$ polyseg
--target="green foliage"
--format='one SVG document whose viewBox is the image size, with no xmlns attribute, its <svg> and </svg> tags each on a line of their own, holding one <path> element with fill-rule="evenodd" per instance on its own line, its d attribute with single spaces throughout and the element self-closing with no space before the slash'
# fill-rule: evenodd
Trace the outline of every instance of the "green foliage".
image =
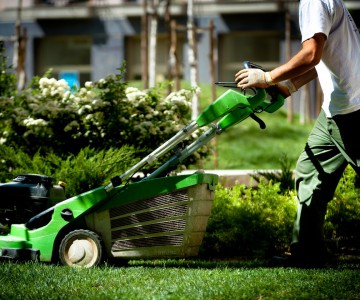
<svg viewBox="0 0 360 300">
<path fill-rule="evenodd" d="M 279 183 L 274 184 L 271 182 L 267 184 L 261 179 L 258 188 L 248 188 L 243 185 L 236 185 L 231 188 L 227 188 L 219 186 L 216 191 L 215 198 L 203 246 L 203 250 L 207 255 L 224 256 L 259 255 L 269 255 L 275 252 L 283 251 L 288 248 L 291 236 L 291 230 L 296 211 L 296 206 L 293 192 L 289 192 L 283 195 L 279 194 L 280 190 Z"/>
<path fill-rule="evenodd" d="M 0 164 L 0 182 L 5 182 L 15 178 L 18 174 L 25 173 L 42 174 L 50 176 L 54 175 L 55 170 L 59 167 L 61 163 L 61 159 L 52 153 L 49 153 L 46 158 L 41 155 L 37 152 L 34 156 L 30 156 L 22 151 L 19 151 L 11 147 L 8 147 L 4 145 L 0 145 L 0 155 L 1 159 Z"/>
<path fill-rule="evenodd" d="M 266 172 L 262 171 L 258 171 L 254 174 L 251 176 L 259 183 L 262 177 L 274 183 L 279 182 L 280 184 L 280 192 L 282 193 L 286 193 L 286 192 L 294 189 L 295 185 L 294 175 L 292 167 L 293 163 L 293 162 L 289 160 L 286 154 L 283 154 L 280 158 L 279 160 L 280 164 L 280 171 L 271 171 L 273 170 Z"/>
<path fill-rule="evenodd" d="M 13 110 L 9 108 L 14 108 L 14 99 L 13 97 L 16 93 L 16 79 L 15 75 L 11 71 L 11 66 L 8 64 L 6 56 L 4 54 L 5 49 L 4 48 L 3 42 L 0 41 L 0 129 L 2 133 L 0 136 L 0 144 L 4 143 L 9 132 L 8 130 L 11 126 L 12 123 L 11 120 L 13 114 Z"/>
<path fill-rule="evenodd" d="M 229 188 L 218 186 L 216 192 L 212 210 L 202 250 L 204 255 L 217 256 L 230 256 L 253 255 L 267 256 L 274 253 L 280 253 L 288 250 L 291 239 L 292 226 L 295 218 L 297 201 L 294 190 L 290 188 L 282 189 L 281 185 L 282 181 L 279 173 L 280 178 L 271 179 L 267 185 L 263 178 L 259 177 L 259 186 L 255 188 L 239 185 Z M 325 237 L 333 251 L 342 252 L 352 248 L 359 249 L 360 245 L 360 224 L 359 220 L 360 212 L 360 190 L 356 185 L 360 180 L 352 168 L 348 166 L 338 186 L 333 200 L 329 202 L 325 223 Z M 333 246 L 335 240 L 336 247 Z"/>
<path fill-rule="evenodd" d="M 125 146 L 119 149 L 100 150 L 85 148 L 80 151 L 78 155 L 72 155 L 68 157 L 66 161 L 62 161 L 61 168 L 56 173 L 56 177 L 63 181 L 67 184 L 66 191 L 67 196 L 71 195 L 72 196 L 95 188 L 109 183 L 111 178 L 122 173 L 130 166 L 134 163 L 134 149 L 128 146 Z"/>
<path fill-rule="evenodd" d="M 10 97 L 14 95 L 16 91 L 16 79 L 15 75 L 11 72 L 11 66 L 8 64 L 6 56 L 4 54 L 5 51 L 4 44 L 1 40 L 0 42 L 0 102 L 4 101 L 3 100 L 3 97 Z"/>
<path fill-rule="evenodd" d="M 351 167 L 348 167 L 339 183 L 333 200 L 329 202 L 325 225 L 325 232 L 326 238 L 338 240 L 341 246 L 348 247 L 350 242 L 357 242 L 356 246 L 360 247 L 360 223 L 359 219 L 360 213 L 360 189 L 358 185 L 359 177 Z"/>
<path fill-rule="evenodd" d="M 11 98 L 4 99 L 3 110 L 2 114 L 4 122 L 1 126 L 1 143 L 21 149 L 26 153 L 33 155 L 38 152 L 45 153 L 53 152 L 65 158 L 71 153 L 75 154 L 85 147 L 97 149 L 119 148 L 125 145 L 130 145 L 138 149 L 138 152 L 153 150 L 176 133 L 189 121 L 191 109 L 191 99 L 196 90 L 181 90 L 167 95 L 165 91 L 167 86 L 160 85 L 152 89 L 142 91 L 136 88 L 128 87 L 127 83 L 123 82 L 124 66 L 119 69 L 119 74 L 111 75 L 96 82 L 86 82 L 84 87 L 72 91 L 65 81 L 46 77 L 51 75 L 50 71 L 42 77 L 35 77 L 28 87 Z"/>
<path fill-rule="evenodd" d="M 71 155 L 65 160 L 53 153 L 48 153 L 45 157 L 38 152 L 32 157 L 22 152 L 0 144 L 0 153 L 1 157 L 8 157 L 0 162 L 0 178 L 1 182 L 5 182 L 15 178 L 18 174 L 25 173 L 29 173 L 42 174 L 54 177 L 56 181 L 62 181 L 66 183 L 66 196 L 70 197 L 92 189 L 108 183 L 113 176 L 121 174 L 134 163 L 134 148 L 127 146 L 117 149 L 111 148 L 107 150 L 97 150 L 89 148 L 84 148 L 76 155 Z"/>
</svg>

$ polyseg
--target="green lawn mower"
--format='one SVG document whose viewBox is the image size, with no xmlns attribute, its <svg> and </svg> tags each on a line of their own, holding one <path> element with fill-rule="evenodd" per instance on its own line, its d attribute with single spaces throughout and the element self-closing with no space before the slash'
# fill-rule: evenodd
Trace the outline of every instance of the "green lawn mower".
<svg viewBox="0 0 360 300">
<path fill-rule="evenodd" d="M 204 236 L 218 179 L 217 175 L 198 171 L 188 175 L 163 176 L 167 171 L 175 168 L 185 159 L 226 129 L 250 117 L 259 123 L 262 129 L 266 125 L 255 115 L 264 111 L 272 114 L 284 104 L 284 97 L 272 89 L 255 89 L 249 95 L 236 91 L 236 84 L 232 82 L 216 83 L 230 88 L 186 126 L 170 139 L 123 174 L 112 178 L 109 184 L 67 199 L 62 185 L 55 185 L 51 177 L 34 174 L 21 174 L 12 182 L 0 184 L 0 257 L 18 260 L 34 260 L 44 262 L 60 261 L 62 265 L 89 267 L 99 265 L 104 259 L 117 258 L 129 259 L 136 258 L 191 257 L 197 255 Z M 129 183 L 129 179 L 146 165 L 151 164 L 161 156 L 176 147 L 176 154 L 152 173 L 139 181 Z M 201 136 L 186 147 L 180 147 L 182 141 L 201 128 L 208 128 Z"/>
</svg>

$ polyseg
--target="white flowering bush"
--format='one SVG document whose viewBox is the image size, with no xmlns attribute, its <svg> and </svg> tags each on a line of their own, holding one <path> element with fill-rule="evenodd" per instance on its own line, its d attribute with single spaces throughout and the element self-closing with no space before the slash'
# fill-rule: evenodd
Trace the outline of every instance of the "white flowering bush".
<svg viewBox="0 0 360 300">
<path fill-rule="evenodd" d="M 33 78 L 31 85 L 23 91 L 7 99 L 7 107 L 1 112 L 4 116 L 6 127 L 1 131 L 0 142 L 5 145 L 19 147 L 29 154 L 52 152 L 65 157 L 69 154 L 75 154 L 85 147 L 90 147 L 96 149 L 120 148 L 125 145 L 129 145 L 135 148 L 139 156 L 158 147 L 190 122 L 191 108 L 191 100 L 195 90 L 182 90 L 168 94 L 164 93 L 168 86 L 163 85 L 147 90 L 142 90 L 129 86 L 123 82 L 123 69 L 119 69 L 121 73 L 109 76 L 96 82 L 86 82 L 84 86 L 72 91 L 66 81 L 51 78 L 50 72 L 41 78 L 37 77 Z M 188 162 L 194 163 L 194 160 Z"/>
</svg>

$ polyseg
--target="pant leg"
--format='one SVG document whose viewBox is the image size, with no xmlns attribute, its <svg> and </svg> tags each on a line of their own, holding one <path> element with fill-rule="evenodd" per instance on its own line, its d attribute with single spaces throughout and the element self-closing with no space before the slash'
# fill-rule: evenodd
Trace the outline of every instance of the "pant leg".
<svg viewBox="0 0 360 300">
<path fill-rule="evenodd" d="M 323 242 L 323 226 L 328 202 L 332 199 L 338 183 L 350 159 L 346 153 L 346 149 L 343 143 L 340 130 L 334 120 L 326 118 L 324 112 L 321 112 L 310 134 L 304 150 L 298 160 L 296 168 L 296 187 L 298 198 L 298 203 L 297 216 L 294 224 L 293 235 L 291 250 L 293 255 L 305 257 L 313 256 L 315 259 L 322 256 L 325 250 Z"/>
</svg>

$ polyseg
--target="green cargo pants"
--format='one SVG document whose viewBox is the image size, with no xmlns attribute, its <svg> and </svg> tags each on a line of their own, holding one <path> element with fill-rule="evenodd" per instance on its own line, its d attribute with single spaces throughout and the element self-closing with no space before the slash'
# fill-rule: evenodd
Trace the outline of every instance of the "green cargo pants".
<svg viewBox="0 0 360 300">
<path fill-rule="evenodd" d="M 326 248 L 323 242 L 323 226 L 328 202 L 332 199 L 338 183 L 347 165 L 350 164 L 359 176 L 360 174 L 360 142 L 359 138 L 360 120 L 360 110 L 349 114 L 335 116 L 332 118 L 326 118 L 324 111 L 321 112 L 310 134 L 305 147 L 298 160 L 296 168 L 296 187 L 298 199 L 298 206 L 296 219 L 294 225 L 291 249 L 292 255 L 302 257 L 312 257 L 316 259 L 323 256 Z"/>
</svg>

